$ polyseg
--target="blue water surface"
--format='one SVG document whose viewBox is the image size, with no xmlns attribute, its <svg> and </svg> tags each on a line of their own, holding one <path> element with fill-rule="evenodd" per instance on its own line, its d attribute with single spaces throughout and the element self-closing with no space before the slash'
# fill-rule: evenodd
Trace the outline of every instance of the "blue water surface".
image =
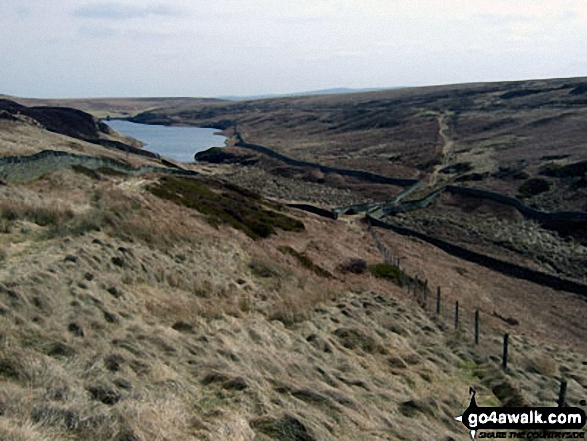
<svg viewBox="0 0 587 441">
<path fill-rule="evenodd" d="M 110 120 L 105 122 L 112 128 L 120 133 L 137 139 L 145 143 L 144 149 L 157 153 L 164 157 L 176 160 L 182 162 L 194 162 L 194 157 L 195 153 L 206 150 L 212 147 L 223 147 L 226 137 L 219 135 L 215 135 L 220 131 L 218 129 L 191 127 L 177 127 L 169 126 L 140 124 L 131 122 L 124 120 Z"/>
</svg>

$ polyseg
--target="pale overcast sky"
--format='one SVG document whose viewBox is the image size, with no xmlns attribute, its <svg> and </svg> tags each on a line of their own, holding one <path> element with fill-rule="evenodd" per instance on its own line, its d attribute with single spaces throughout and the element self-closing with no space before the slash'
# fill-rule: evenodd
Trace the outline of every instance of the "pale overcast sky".
<svg viewBox="0 0 587 441">
<path fill-rule="evenodd" d="M 587 0 L 203 0 L 145 1 L 131 0 L 109 1 L 79 0 L 0 0 L 0 93 L 30 97 L 171 96 L 207 96 L 279 93 L 340 87 L 358 88 L 412 86 L 481 81 L 587 76 Z"/>
</svg>

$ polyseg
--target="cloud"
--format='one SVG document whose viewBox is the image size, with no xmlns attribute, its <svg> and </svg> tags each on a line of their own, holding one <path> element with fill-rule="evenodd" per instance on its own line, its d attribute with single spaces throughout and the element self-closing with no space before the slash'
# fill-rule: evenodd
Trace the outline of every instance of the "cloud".
<svg viewBox="0 0 587 441">
<path fill-rule="evenodd" d="M 587 55 L 583 42 L 587 40 L 587 9 L 583 0 L 297 0 L 291 3 L 272 0 L 64 0 L 57 2 L 34 0 L 0 0 L 0 89 L 17 95 L 74 96 L 130 94 L 149 95 L 255 94 L 334 87 L 343 84 L 358 87 L 428 84 L 479 80 L 584 75 Z M 95 55 L 104 49 L 106 43 L 111 56 L 97 60 Z M 244 67 L 236 80 L 234 74 L 234 65 Z"/>
<path fill-rule="evenodd" d="M 506 15 L 495 13 L 480 13 L 478 14 L 473 14 L 472 17 L 473 19 L 477 18 L 487 23 L 495 25 L 508 25 L 512 23 L 530 22 L 532 21 L 534 22 L 538 20 L 536 17 L 524 15 L 514 14 L 504 14 Z"/>
<path fill-rule="evenodd" d="M 116 29 L 109 27 L 93 27 L 95 26 L 89 27 L 84 26 L 79 29 L 78 33 L 81 35 L 86 37 L 100 39 L 105 38 L 109 38 L 117 36 L 120 32 Z"/>
<path fill-rule="evenodd" d="M 140 5 L 109 3 L 93 3 L 78 8 L 74 10 L 73 15 L 77 17 L 93 19 L 106 19 L 125 20 L 139 18 L 144 18 L 150 16 L 163 16 L 176 17 L 181 15 L 181 10 L 177 8 L 162 4 Z"/>
<path fill-rule="evenodd" d="M 32 14 L 32 12 L 30 8 L 26 7 L 19 7 L 16 11 L 16 13 L 19 19 L 21 20 L 25 20 L 29 18 Z"/>
</svg>

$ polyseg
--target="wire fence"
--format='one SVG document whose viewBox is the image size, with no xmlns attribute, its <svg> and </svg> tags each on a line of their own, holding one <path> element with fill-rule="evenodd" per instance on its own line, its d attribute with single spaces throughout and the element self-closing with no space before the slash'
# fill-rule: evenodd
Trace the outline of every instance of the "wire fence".
<svg viewBox="0 0 587 441">
<path fill-rule="evenodd" d="M 511 372 L 511 339 L 509 333 L 500 334 L 490 323 L 493 318 L 477 307 L 463 304 L 462 300 L 440 286 L 432 286 L 429 280 L 425 278 L 423 273 L 416 270 L 414 274 L 409 274 L 401 263 L 402 257 L 393 252 L 380 240 L 372 226 L 369 223 L 369 232 L 383 258 L 384 262 L 397 267 L 400 273 L 400 285 L 427 314 L 431 318 L 446 331 L 452 332 L 456 339 L 468 342 L 478 348 L 483 347 L 484 352 L 492 354 L 490 358 L 501 365 L 501 369 L 507 374 Z M 567 380 L 563 378 L 560 383 L 557 402 L 558 407 L 566 406 Z"/>
</svg>

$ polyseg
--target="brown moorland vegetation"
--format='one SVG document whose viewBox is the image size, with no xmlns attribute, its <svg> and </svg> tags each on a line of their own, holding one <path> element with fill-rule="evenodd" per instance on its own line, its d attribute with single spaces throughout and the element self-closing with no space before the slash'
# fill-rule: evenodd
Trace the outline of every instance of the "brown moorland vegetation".
<svg viewBox="0 0 587 441">
<path fill-rule="evenodd" d="M 138 177 L 80 167 L 54 171 L 34 180 L 0 186 L 0 440 L 175 440 L 179 439 L 238 440 L 450 440 L 467 438 L 466 430 L 453 419 L 469 405 L 468 387 L 476 387 L 480 405 L 555 405 L 561 379 L 568 379 L 568 404 L 580 406 L 587 393 L 586 298 L 514 279 L 449 255 L 421 241 L 376 229 L 377 236 L 401 261 L 402 270 L 443 289 L 443 314 L 436 318 L 431 302 L 425 309 L 403 287 L 396 267 L 385 263 L 364 222 L 357 215 L 334 220 L 284 206 L 279 202 L 347 200 L 362 194 L 356 187 L 305 172 L 275 174 L 276 163 L 267 167 L 205 164 L 192 166 L 206 176 L 187 179 L 150 174 Z M 0 130 L 0 147 L 20 148 L 18 127 L 34 138 L 50 146 L 72 140 L 77 146 L 115 154 L 105 148 L 13 121 Z M 511 333 L 510 370 L 505 374 L 500 367 L 502 333 Z M 481 345 L 473 345 L 471 318 L 476 307 L 482 312 Z M 462 326 L 455 331 L 452 324 L 452 306 L 459 300 Z M 501 208 L 478 206 L 477 216 L 498 213 Z M 429 228 L 431 220 L 414 215 L 413 221 Z M 437 209 L 456 203 L 447 197 Z M 127 161 L 146 161 L 129 154 Z"/>
<path fill-rule="evenodd" d="M 235 126 L 247 142 L 268 147 L 295 158 L 338 167 L 363 170 L 395 177 L 424 177 L 436 174 L 442 183 L 457 180 L 462 184 L 495 190 L 516 196 L 529 178 L 547 179 L 551 185 L 544 191 L 531 196 L 528 201 L 549 209 L 587 211 L 587 196 L 581 166 L 587 158 L 583 124 L 587 110 L 587 80 L 583 78 L 439 86 L 350 94 L 278 98 L 238 102 L 220 102 L 159 108 L 137 115 L 133 120 L 146 123 L 185 124 L 224 128 L 229 135 Z M 573 167 L 582 172 L 558 174 L 551 171 L 563 167 Z"/>
<path fill-rule="evenodd" d="M 154 195 L 148 190 L 157 180 L 104 175 L 99 180 L 82 173 L 63 170 L 30 183 L 5 186 L 1 190 L 3 260 L 0 264 L 0 433 L 4 439 L 234 439 L 449 439 L 465 435 L 452 418 L 466 407 L 468 386 L 477 385 L 483 404 L 523 402 L 553 404 L 562 371 L 573 378 L 568 399 L 577 403 L 584 394 L 587 374 L 581 362 L 583 350 L 558 347 L 547 337 L 552 325 L 546 320 L 539 329 L 523 315 L 514 333 L 510 375 L 503 375 L 494 359 L 499 352 L 499 327 L 508 326 L 487 314 L 484 318 L 484 347 L 474 349 L 465 333 L 452 333 L 442 321 L 434 321 L 394 283 L 363 273 L 342 272 L 341 265 L 356 257 L 372 264 L 382 261 L 364 227 L 292 211 L 286 214 L 305 223 L 305 231 L 281 232 L 258 241 L 227 225 L 214 226 L 198 211 Z M 472 265 L 456 263 L 469 273 L 452 281 L 475 280 L 482 273 Z M 576 306 L 561 301 L 560 311 L 568 320 Z M 443 283 L 433 262 L 426 265 L 427 275 Z M 406 256 L 425 251 L 416 243 L 407 245 Z M 412 272 L 418 258 L 410 257 L 404 266 Z M 511 311 L 522 308 L 513 297 Z"/>
</svg>

